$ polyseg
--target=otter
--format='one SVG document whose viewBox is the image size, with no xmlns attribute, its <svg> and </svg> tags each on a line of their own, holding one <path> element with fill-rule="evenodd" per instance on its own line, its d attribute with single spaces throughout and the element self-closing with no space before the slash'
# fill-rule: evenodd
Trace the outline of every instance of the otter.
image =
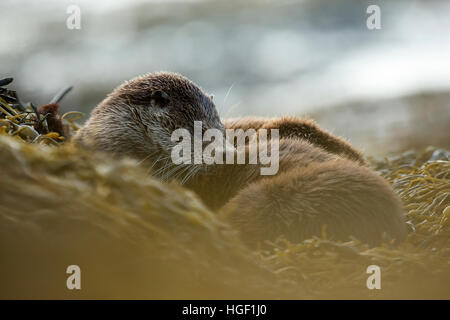
<svg viewBox="0 0 450 320">
<path fill-rule="evenodd" d="M 242 240 L 250 246 L 255 246 L 282 236 L 293 242 L 298 242 L 313 236 L 320 236 L 326 228 L 327 239 L 344 240 L 354 237 L 371 245 L 375 245 L 386 239 L 400 241 L 405 238 L 406 232 L 402 203 L 389 184 L 368 166 L 362 154 L 343 139 L 335 136 L 321 128 L 311 120 L 294 117 L 287 117 L 279 119 L 252 118 L 228 119 L 221 121 L 212 98 L 190 80 L 176 73 L 160 72 L 140 76 L 119 86 L 102 101 L 92 112 L 90 117 L 73 139 L 77 144 L 117 156 L 130 156 L 148 165 L 155 176 L 178 180 L 198 195 L 209 208 L 216 211 L 221 218 L 232 226 L 240 233 Z M 222 131 L 226 129 L 255 129 L 256 135 L 262 129 L 279 129 L 279 172 L 273 176 L 261 176 L 259 164 L 205 164 L 176 165 L 170 160 L 171 151 L 175 144 L 171 139 L 172 131 L 181 128 L 188 129 L 193 134 L 194 121 L 202 121 L 202 130 L 213 128 Z M 248 146 L 243 152 L 248 152 Z"/>
</svg>

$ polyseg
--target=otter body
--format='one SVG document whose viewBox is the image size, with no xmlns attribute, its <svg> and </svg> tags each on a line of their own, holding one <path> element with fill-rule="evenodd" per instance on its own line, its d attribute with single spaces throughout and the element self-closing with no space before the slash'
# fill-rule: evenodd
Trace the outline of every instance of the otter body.
<svg viewBox="0 0 450 320">
<path fill-rule="evenodd" d="M 293 117 L 277 119 L 251 118 L 232 119 L 221 121 L 211 98 L 191 81 L 175 73 L 156 73 L 139 77 L 118 87 L 93 110 L 90 118 L 74 139 L 76 143 L 120 156 L 131 156 L 147 164 L 155 175 L 167 179 L 175 178 L 197 193 L 210 208 L 218 211 L 220 216 L 239 231 L 243 240 L 250 246 L 282 236 L 294 242 L 320 235 L 325 225 L 328 239 L 347 240 L 351 235 L 372 245 L 382 242 L 384 236 L 401 241 L 406 235 L 401 202 L 388 183 L 367 166 L 362 154 L 345 141 L 323 130 L 310 120 Z M 251 164 L 175 165 L 170 159 L 171 151 L 175 144 L 171 139 L 171 132 L 182 127 L 193 133 L 194 121 L 201 121 L 203 130 L 214 128 L 223 132 L 227 129 L 254 129 L 258 135 L 260 129 L 278 129 L 280 138 L 279 145 L 279 172 L 273 176 L 260 176 L 261 165 Z M 248 153 L 248 147 L 243 152 Z"/>
</svg>

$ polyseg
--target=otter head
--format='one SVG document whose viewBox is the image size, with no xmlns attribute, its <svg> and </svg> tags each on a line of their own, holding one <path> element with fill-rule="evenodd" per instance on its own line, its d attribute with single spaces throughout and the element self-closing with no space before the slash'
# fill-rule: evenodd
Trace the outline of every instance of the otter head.
<svg viewBox="0 0 450 320">
<path fill-rule="evenodd" d="M 203 130 L 212 128 L 224 130 L 224 126 L 221 122 L 211 97 L 206 94 L 190 80 L 178 74 L 162 72 L 144 75 L 131 80 L 118 87 L 111 93 L 92 111 L 91 116 L 82 129 L 79 130 L 75 138 L 75 142 L 92 147 L 97 150 L 110 152 L 120 156 L 130 156 L 142 160 L 148 160 L 155 163 L 159 161 L 162 165 L 169 166 L 171 150 L 175 144 L 171 139 L 172 132 L 177 129 L 184 128 L 193 134 L 194 126 L 194 121 L 202 121 Z"/>
</svg>

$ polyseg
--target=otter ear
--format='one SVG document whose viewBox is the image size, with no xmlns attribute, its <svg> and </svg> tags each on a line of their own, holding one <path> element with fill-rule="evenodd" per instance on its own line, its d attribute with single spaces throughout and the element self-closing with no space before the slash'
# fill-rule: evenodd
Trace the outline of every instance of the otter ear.
<svg viewBox="0 0 450 320">
<path fill-rule="evenodd" d="M 153 107 L 165 108 L 164 107 L 170 102 L 170 98 L 168 94 L 161 90 L 155 90 L 157 91 L 153 91 L 151 95 L 151 100 L 150 102 Z"/>
</svg>

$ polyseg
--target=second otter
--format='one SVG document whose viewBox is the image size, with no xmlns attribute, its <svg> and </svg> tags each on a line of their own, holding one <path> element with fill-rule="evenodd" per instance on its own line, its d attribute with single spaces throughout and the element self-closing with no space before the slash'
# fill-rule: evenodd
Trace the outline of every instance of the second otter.
<svg viewBox="0 0 450 320">
<path fill-rule="evenodd" d="M 155 73 L 138 77 L 118 87 L 101 103 L 95 108 L 86 124 L 76 135 L 75 142 L 99 150 L 122 156 L 134 157 L 151 166 L 155 176 L 174 177 L 185 182 L 185 186 L 195 191 L 211 209 L 218 210 L 222 218 L 240 231 L 242 239 L 252 246 L 264 240 L 273 240 L 282 235 L 294 242 L 319 234 L 326 224 L 328 238 L 346 240 L 351 235 L 372 245 L 381 242 L 384 234 L 393 239 L 402 240 L 406 234 L 401 202 L 389 184 L 366 166 L 363 156 L 345 141 L 326 132 L 310 121 L 298 118 L 264 119 L 247 118 L 234 120 L 221 121 L 211 98 L 190 80 L 173 73 Z M 259 174 L 260 165 L 243 164 L 201 165 L 176 165 L 171 162 L 170 155 L 174 144 L 171 140 L 171 133 L 180 127 L 193 132 L 194 121 L 202 121 L 204 130 L 214 128 L 223 131 L 227 128 L 279 129 L 280 134 L 279 149 L 279 173 L 275 176 L 263 176 Z"/>
</svg>

